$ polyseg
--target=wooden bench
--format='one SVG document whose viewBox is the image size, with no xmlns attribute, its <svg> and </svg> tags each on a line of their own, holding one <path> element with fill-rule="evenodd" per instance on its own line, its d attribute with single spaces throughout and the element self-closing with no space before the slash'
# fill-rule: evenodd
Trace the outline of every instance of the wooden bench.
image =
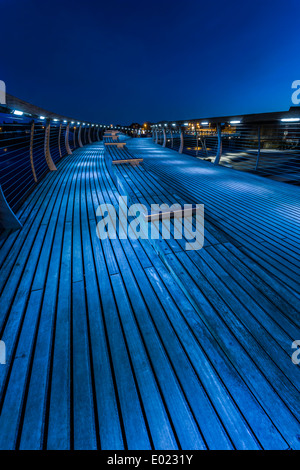
<svg viewBox="0 0 300 470">
<path fill-rule="evenodd" d="M 131 159 L 124 159 L 114 160 L 113 159 L 112 164 L 115 165 L 129 164 L 133 166 L 135 165 L 138 165 L 143 162 L 143 159 L 141 158 L 133 158 Z"/>
<path fill-rule="evenodd" d="M 116 146 L 118 148 L 122 148 L 126 146 L 126 142 L 104 142 L 104 145 L 107 146 Z"/>
<path fill-rule="evenodd" d="M 149 222 L 151 221 L 160 220 L 171 218 L 174 218 L 189 217 L 194 215 L 201 210 L 204 210 L 200 207 L 197 207 L 197 205 L 193 204 L 192 207 L 186 208 L 182 207 L 175 210 L 167 210 L 153 211 L 149 213 L 144 213 L 143 215 L 145 220 Z"/>
</svg>

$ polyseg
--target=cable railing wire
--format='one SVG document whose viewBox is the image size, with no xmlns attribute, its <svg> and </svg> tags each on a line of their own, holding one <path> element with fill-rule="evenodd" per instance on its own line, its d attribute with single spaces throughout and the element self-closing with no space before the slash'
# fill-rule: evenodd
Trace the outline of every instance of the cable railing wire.
<svg viewBox="0 0 300 470">
<path fill-rule="evenodd" d="M 299 185 L 300 181 L 300 119 L 295 118 L 294 122 L 284 122 L 284 120 L 260 121 L 229 123 L 230 122 L 206 124 L 205 122 L 203 126 L 198 123 L 190 123 L 186 125 L 155 125 L 153 131 L 153 139 L 157 144 L 194 157 L 203 160 L 240 171 L 255 173 L 268 178 Z M 218 124 L 220 131 L 218 135 Z"/>
</svg>

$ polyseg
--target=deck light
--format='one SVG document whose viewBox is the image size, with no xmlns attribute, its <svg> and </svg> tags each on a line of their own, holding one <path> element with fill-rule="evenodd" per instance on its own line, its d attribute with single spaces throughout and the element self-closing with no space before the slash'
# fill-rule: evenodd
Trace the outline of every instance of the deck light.
<svg viewBox="0 0 300 470">
<path fill-rule="evenodd" d="M 238 120 L 234 120 L 229 122 L 231 123 L 229 124 L 239 124 L 242 122 Z"/>
<path fill-rule="evenodd" d="M 280 120 L 283 122 L 299 122 L 300 120 L 300 118 L 284 118 Z"/>
<path fill-rule="evenodd" d="M 201 122 L 201 125 L 209 125 L 209 122 Z"/>
<path fill-rule="evenodd" d="M 190 124 L 188 123 L 184 123 L 184 126 L 188 126 Z"/>
<path fill-rule="evenodd" d="M 62 121 L 65 123 L 67 123 L 67 120 Z"/>
<path fill-rule="evenodd" d="M 57 122 L 59 120 L 57 119 L 53 119 L 53 121 Z"/>
<path fill-rule="evenodd" d="M 40 120 L 44 120 L 46 118 L 44 116 L 40 116 L 39 118 Z"/>
<path fill-rule="evenodd" d="M 14 110 L 13 113 L 15 115 L 21 116 L 25 113 L 24 112 L 16 110 Z"/>
</svg>

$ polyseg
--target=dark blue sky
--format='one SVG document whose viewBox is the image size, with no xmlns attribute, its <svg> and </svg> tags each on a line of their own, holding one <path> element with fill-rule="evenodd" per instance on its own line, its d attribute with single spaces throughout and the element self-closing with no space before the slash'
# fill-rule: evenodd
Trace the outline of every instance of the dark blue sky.
<svg viewBox="0 0 300 470">
<path fill-rule="evenodd" d="M 52 111 L 84 120 L 118 123 L 184 119 L 201 117 L 284 110 L 291 106 L 291 83 L 300 78 L 299 0 L 196 1 L 192 0 L 129 1 L 55 0 L 48 2 L 33 0 L 1 0 L 1 44 L 0 79 L 5 81 L 9 93 Z"/>
</svg>

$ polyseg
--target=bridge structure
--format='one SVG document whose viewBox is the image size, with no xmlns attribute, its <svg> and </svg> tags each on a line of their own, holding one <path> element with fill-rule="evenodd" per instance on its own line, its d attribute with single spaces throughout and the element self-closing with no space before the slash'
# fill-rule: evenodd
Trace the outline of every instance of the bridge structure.
<svg viewBox="0 0 300 470">
<path fill-rule="evenodd" d="M 123 132 L 97 123 L 83 123 L 18 103 L 12 99 L 1 110 L 0 153 L 1 212 L 0 261 L 0 340 L 5 348 L 5 363 L 0 364 L 0 449 L 77 449 L 128 450 L 157 449 L 169 450 L 222 449 L 300 449 L 300 368 L 292 359 L 294 341 L 299 339 L 300 272 L 299 267 L 300 202 L 298 181 L 299 147 L 296 109 L 270 116 L 234 117 L 211 120 L 153 124 L 152 138 L 132 138 Z M 167 221 L 154 220 L 158 237 L 123 238 L 126 228 L 120 204 L 126 198 L 129 204 L 142 204 L 151 217 L 151 204 L 204 204 L 204 227 L 199 228 L 193 214 L 190 231 L 204 230 L 203 249 L 186 251 L 185 239 L 161 237 Z M 104 204 L 117 208 L 117 237 L 98 239 L 99 206 Z M 174 228 L 175 218 L 168 223 Z"/>
</svg>

